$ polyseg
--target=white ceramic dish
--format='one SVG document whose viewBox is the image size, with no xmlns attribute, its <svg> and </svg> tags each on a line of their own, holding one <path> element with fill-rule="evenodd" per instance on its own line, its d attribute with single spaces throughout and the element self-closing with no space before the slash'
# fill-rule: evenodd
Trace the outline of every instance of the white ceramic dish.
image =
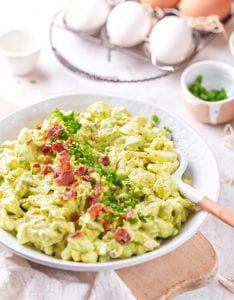
<svg viewBox="0 0 234 300">
<path fill-rule="evenodd" d="M 104 100 L 114 106 L 123 105 L 135 115 L 144 115 L 149 117 L 155 113 L 159 116 L 160 120 L 159 126 L 170 126 L 177 147 L 185 151 L 189 159 L 189 171 L 193 179 L 193 184 L 195 187 L 215 201 L 217 201 L 219 190 L 219 177 L 216 163 L 213 155 L 203 140 L 187 125 L 182 121 L 159 108 L 149 103 L 117 98 L 108 96 L 69 94 L 51 98 L 23 109 L 10 115 L 4 119 L 0 121 L 0 127 L 5 129 L 0 132 L 0 143 L 6 140 L 16 138 L 21 127 L 28 126 L 32 126 L 37 124 L 50 114 L 53 109 L 58 108 L 66 110 L 72 110 L 83 111 L 89 105 L 100 100 Z M 160 248 L 148 253 L 138 256 L 126 259 L 110 261 L 103 263 L 80 263 L 60 260 L 37 251 L 20 245 L 15 237 L 5 231 L 0 229 L 0 243 L 1 243 L 19 255 L 33 261 L 47 266 L 74 271 L 100 271 L 106 269 L 117 269 L 142 263 L 157 258 L 170 252 L 180 246 L 193 236 L 198 230 L 208 215 L 205 211 L 200 211 L 193 216 L 185 225 L 179 235 L 164 242 Z"/>
<path fill-rule="evenodd" d="M 191 65 L 183 71 L 181 78 L 181 85 L 185 103 L 187 107 L 194 116 L 198 120 L 205 123 L 214 124 L 212 125 L 228 122 L 234 118 L 234 67 L 228 64 L 218 61 L 208 60 L 204 60 Z M 216 102 L 211 102 L 202 100 L 196 97 L 189 91 L 188 87 L 199 75 L 203 75 L 203 83 L 206 88 L 211 89 L 219 89 L 223 88 L 227 91 L 228 98 L 224 100 Z"/>
<path fill-rule="evenodd" d="M 16 75 L 24 75 L 30 73 L 35 67 L 38 60 L 41 48 L 39 41 L 32 33 L 23 29 L 14 29 L 3 32 L 0 36 L 0 54 L 4 57 L 6 62 L 8 66 L 12 71 Z"/>
</svg>

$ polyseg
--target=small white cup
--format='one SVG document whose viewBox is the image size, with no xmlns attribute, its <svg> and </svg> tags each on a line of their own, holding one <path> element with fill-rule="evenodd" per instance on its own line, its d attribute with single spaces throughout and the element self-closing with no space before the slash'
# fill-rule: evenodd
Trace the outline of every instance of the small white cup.
<svg viewBox="0 0 234 300">
<path fill-rule="evenodd" d="M 14 29 L 6 31 L 0 35 L 0 54 L 4 57 L 7 64 L 12 71 L 16 75 L 24 75 L 31 72 L 35 67 L 40 53 L 41 47 L 39 41 L 29 32 L 23 29 Z"/>
</svg>

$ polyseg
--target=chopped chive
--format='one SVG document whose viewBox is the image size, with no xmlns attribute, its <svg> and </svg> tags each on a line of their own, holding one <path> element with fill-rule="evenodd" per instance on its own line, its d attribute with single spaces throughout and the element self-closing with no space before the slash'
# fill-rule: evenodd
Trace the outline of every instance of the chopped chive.
<svg viewBox="0 0 234 300">
<path fill-rule="evenodd" d="M 151 121 L 154 123 L 158 123 L 159 121 L 159 117 L 155 114 L 151 116 Z"/>
</svg>

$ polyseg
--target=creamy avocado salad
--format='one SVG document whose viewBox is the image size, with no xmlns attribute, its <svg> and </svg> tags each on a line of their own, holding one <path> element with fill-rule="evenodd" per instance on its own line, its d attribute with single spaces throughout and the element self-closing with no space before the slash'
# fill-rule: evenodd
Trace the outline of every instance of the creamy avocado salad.
<svg viewBox="0 0 234 300">
<path fill-rule="evenodd" d="M 171 175 L 177 169 L 179 164 L 170 131 L 167 127 L 161 129 L 156 126 L 154 121 L 142 116 L 134 116 L 123 107 L 111 107 L 103 102 L 97 102 L 87 108 L 85 112 L 64 111 L 57 109 L 52 112 L 51 116 L 33 129 L 23 128 L 20 132 L 17 140 L 5 141 L 0 148 L 0 227 L 16 236 L 20 244 L 37 249 L 49 255 L 66 260 L 89 263 L 100 262 L 139 255 L 159 247 L 162 241 L 179 233 L 182 225 L 194 210 L 194 204 L 182 196 Z"/>
</svg>

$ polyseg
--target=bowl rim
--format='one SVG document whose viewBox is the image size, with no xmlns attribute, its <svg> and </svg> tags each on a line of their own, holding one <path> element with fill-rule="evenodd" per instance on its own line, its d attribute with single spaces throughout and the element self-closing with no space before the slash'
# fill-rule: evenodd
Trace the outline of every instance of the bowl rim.
<svg viewBox="0 0 234 300">
<path fill-rule="evenodd" d="M 105 262 L 88 263 L 69 261 L 64 261 L 64 260 L 49 256 L 35 249 L 32 249 L 20 244 L 14 236 L 0 228 L 0 243 L 4 246 L 20 256 L 31 261 L 38 263 L 45 266 L 72 271 L 90 272 L 94 272 L 106 270 L 114 270 L 127 267 L 132 267 L 136 265 L 156 259 L 170 253 L 181 246 L 196 234 L 207 219 L 209 214 L 205 211 L 198 211 L 197 214 L 200 214 L 200 220 L 198 225 L 181 235 L 179 240 L 174 240 L 172 245 L 170 245 L 170 250 L 168 251 L 159 248 L 141 255 L 130 257 L 130 258 L 114 260 Z M 217 163 L 213 153 L 211 149 L 200 135 L 185 121 L 173 113 L 169 113 L 164 109 L 147 100 L 142 101 L 138 99 L 133 99 L 126 97 L 111 96 L 106 94 L 86 93 L 80 93 L 76 92 L 68 93 L 64 93 L 59 93 L 49 97 L 42 97 L 43 100 L 24 107 L 20 108 L 0 119 L 1 122 L 8 118 L 13 116 L 21 111 L 29 109 L 34 106 L 39 106 L 59 98 L 74 97 L 90 97 L 94 96 L 105 101 L 109 99 L 119 99 L 139 103 L 143 103 L 147 105 L 153 106 L 157 109 L 162 111 L 175 120 L 181 123 L 196 136 L 208 150 L 214 163 L 216 184 L 214 201 L 217 202 L 218 200 L 220 189 L 220 178 Z M 13 248 L 10 240 L 14 239 L 17 248 Z M 8 244 L 3 242 L 4 236 L 8 238 Z M 35 256 L 35 252 L 43 255 L 43 257 Z M 155 255 L 156 250 L 157 251 L 161 252 L 159 256 Z"/>
<path fill-rule="evenodd" d="M 225 68 L 228 72 L 233 74 L 234 76 L 234 67 L 222 61 L 208 60 L 203 60 L 192 64 L 186 68 L 183 72 L 181 76 L 180 81 L 182 88 L 182 90 L 195 102 L 196 100 L 197 104 L 209 105 L 212 106 L 225 104 L 230 102 L 234 100 L 234 95 L 223 100 L 217 101 L 206 101 L 199 98 L 195 96 L 189 91 L 188 87 L 185 82 L 185 80 L 188 74 L 195 69 L 200 66 L 201 66 L 205 65 L 210 66 L 214 65 L 220 68 Z"/>
</svg>

